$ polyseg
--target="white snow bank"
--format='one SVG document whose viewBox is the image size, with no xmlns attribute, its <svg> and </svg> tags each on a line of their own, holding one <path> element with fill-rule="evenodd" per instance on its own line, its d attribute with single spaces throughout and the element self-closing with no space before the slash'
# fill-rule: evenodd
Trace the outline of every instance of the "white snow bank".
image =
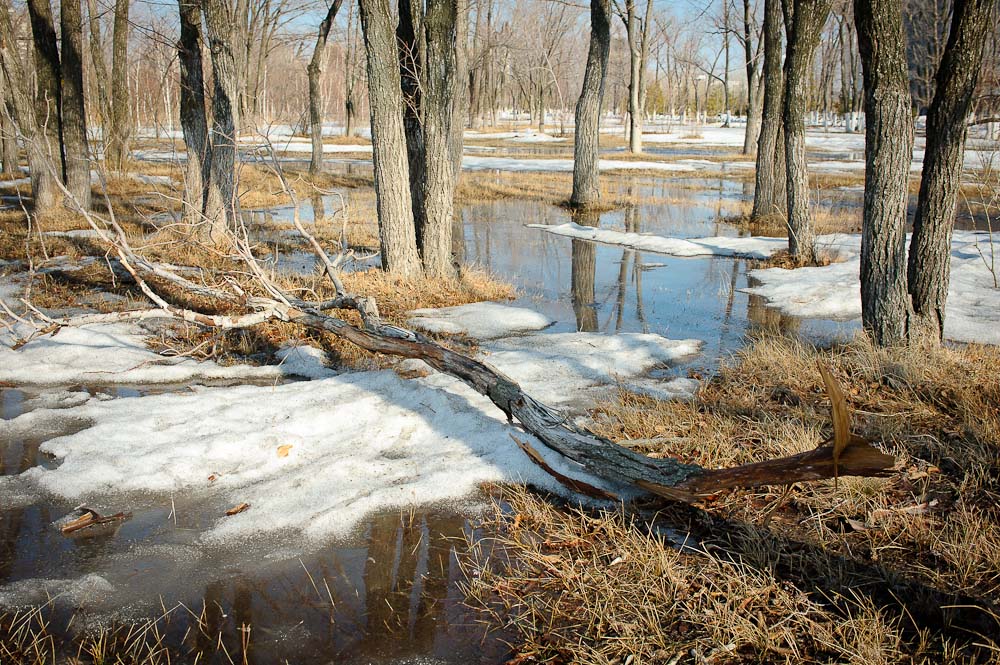
<svg viewBox="0 0 1000 665">
<path fill-rule="evenodd" d="M 305 344 L 298 345 L 292 344 L 285 344 L 275 354 L 280 362 L 280 367 L 284 373 L 310 379 L 320 379 L 334 376 L 339 373 L 329 367 L 325 352 L 318 348 Z"/>
<path fill-rule="evenodd" d="M 626 333 L 609 335 L 593 333 L 559 333 L 534 335 L 498 340 L 484 347 L 486 361 L 516 381 L 532 396 L 550 405 L 569 406 L 583 402 L 592 404 L 595 399 L 608 393 L 608 389 L 620 384 L 630 388 L 629 383 L 655 367 L 698 353 L 702 344 L 699 340 L 671 340 L 655 334 Z M 679 383 L 668 389 L 667 382 L 643 380 L 644 392 L 653 386 L 672 391 L 678 396 L 683 392 Z"/>
<path fill-rule="evenodd" d="M 94 423 L 86 430 L 44 442 L 42 450 L 60 457 L 62 463 L 54 469 L 32 468 L 20 477 L 39 489 L 79 502 L 123 504 L 127 499 L 105 500 L 100 498 L 133 493 L 170 493 L 228 506 L 248 502 L 250 509 L 231 518 L 222 515 L 198 537 L 205 544 L 293 531 L 318 542 L 348 532 L 366 513 L 391 507 L 464 499 L 483 482 L 527 482 L 556 491 L 564 491 L 518 449 L 508 434 L 517 432 L 490 402 L 456 380 L 436 373 L 422 380 L 404 380 L 391 371 L 346 374 L 322 380 L 265 387 L 198 388 L 190 392 L 91 402 L 58 414 Z M 549 462 L 565 473 L 573 473 L 567 464 L 555 458 Z M 542 452 L 545 446 L 519 432 Z"/>
<path fill-rule="evenodd" d="M 467 170 L 492 170 L 516 172 L 573 172 L 573 159 L 512 158 L 508 157 L 496 157 L 472 155 L 465 155 L 462 162 L 463 168 Z M 685 172 L 695 170 L 694 166 L 686 163 L 650 161 L 633 161 L 600 159 L 599 164 L 599 169 L 604 171 L 611 170 L 651 170 L 675 172 Z"/>
<path fill-rule="evenodd" d="M 437 333 L 462 334 L 479 339 L 492 339 L 520 332 L 540 330 L 552 324 L 553 320 L 530 309 L 510 306 L 494 302 L 481 302 L 451 307 L 418 309 L 410 312 L 409 326 L 420 330 Z"/>
<path fill-rule="evenodd" d="M 790 270 L 775 268 L 751 271 L 750 278 L 759 283 L 743 290 L 766 298 L 769 304 L 789 315 L 820 318 L 853 319 L 861 316 L 860 287 L 860 259 L 856 256 L 849 261 L 828 266 Z M 977 248 L 977 243 L 989 260 L 991 255 L 988 234 L 956 230 L 953 235 L 950 282 L 945 321 L 945 337 L 955 341 L 1000 344 L 1000 289 L 994 287 L 993 278 Z"/>
<path fill-rule="evenodd" d="M 625 246 L 642 251 L 684 257 L 705 256 L 728 256 L 761 259 L 768 258 L 776 252 L 788 248 L 788 238 L 760 237 L 731 237 L 721 236 L 685 239 L 627 232 L 584 226 L 572 222 L 558 225 L 528 224 L 528 228 L 537 228 L 549 233 L 607 244 Z M 830 234 L 817 237 L 817 244 L 826 252 L 840 257 L 854 255 L 859 249 L 859 237 L 851 234 Z"/>
<path fill-rule="evenodd" d="M 58 333 L 37 338 L 16 351 L 0 344 L 0 381 L 20 385 L 177 383 L 199 380 L 266 379 L 275 378 L 294 373 L 279 366 L 255 366 L 239 365 L 225 367 L 209 361 L 199 362 L 189 358 L 170 358 L 158 355 L 145 347 L 143 336 L 136 327 L 122 324 L 62 328 Z M 292 362 L 292 369 L 300 365 Z"/>
</svg>

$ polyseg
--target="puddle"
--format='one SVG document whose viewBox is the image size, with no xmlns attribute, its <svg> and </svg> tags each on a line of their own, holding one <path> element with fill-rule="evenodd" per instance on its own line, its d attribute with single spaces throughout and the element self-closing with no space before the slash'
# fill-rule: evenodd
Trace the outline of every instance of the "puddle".
<svg viewBox="0 0 1000 665">
<path fill-rule="evenodd" d="M 464 578 L 454 551 L 468 538 L 480 537 L 464 509 L 441 507 L 387 511 L 367 517 L 348 538 L 298 552 L 302 545 L 284 533 L 234 546 L 202 542 L 198 535 L 221 518 L 227 506 L 212 500 L 190 501 L 181 496 L 98 496 L 90 506 L 105 514 L 122 510 L 134 514 L 118 527 L 92 536 L 66 537 L 52 524 L 76 507 L 52 496 L 20 509 L 0 506 L 0 604 L 41 603 L 54 596 L 52 630 L 58 633 L 74 614 L 72 630 L 154 617 L 171 610 L 161 625 L 166 644 L 181 652 L 210 647 L 219 638 L 232 653 L 240 653 L 244 624 L 251 626 L 251 662 L 410 662 L 417 657 L 445 663 L 502 662 L 510 656 L 501 634 L 486 635 L 477 615 L 463 605 L 459 584 Z M 6 474 L 21 473 L 36 464 L 40 441 L 0 440 L 0 464 Z M 9 420 L 29 410 L 33 395 L 17 389 L 0 390 L 3 418 Z M 119 400 L 141 396 L 144 389 L 101 390 Z M 204 610 L 202 635 L 194 617 Z M 78 430 L 71 424 L 60 435 Z"/>
</svg>

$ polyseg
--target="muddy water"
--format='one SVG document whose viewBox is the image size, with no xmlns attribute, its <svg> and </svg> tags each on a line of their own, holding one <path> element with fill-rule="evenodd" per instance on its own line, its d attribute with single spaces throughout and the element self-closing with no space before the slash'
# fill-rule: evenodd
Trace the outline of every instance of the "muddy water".
<svg viewBox="0 0 1000 665">
<path fill-rule="evenodd" d="M 75 506 L 52 496 L 38 496 L 28 505 L 3 506 L 3 488 L 0 484 L 0 607 L 44 603 L 51 595 L 52 630 L 67 639 L 74 630 L 158 617 L 165 644 L 179 655 L 205 649 L 216 654 L 199 662 L 230 662 L 214 649 L 220 639 L 237 663 L 248 635 L 242 627 L 251 625 L 249 662 L 403 662 L 492 663 L 505 661 L 509 654 L 501 633 L 486 634 L 476 615 L 463 605 L 459 583 L 464 579 L 454 552 L 468 539 L 480 538 L 466 514 L 443 506 L 370 515 L 347 537 L 332 543 L 303 545 L 290 534 L 273 534 L 254 542 L 219 545 L 201 541 L 199 534 L 220 519 L 227 506 L 210 501 L 194 503 L 181 496 L 101 496 L 90 506 L 105 514 L 131 510 L 132 518 L 118 526 L 75 537 L 65 537 L 53 522 L 72 512 Z M 0 437 L 0 466 L 7 477 L 55 462 L 38 451 L 45 438 Z M 0 401 L 4 421 L 23 414 L 36 395 L 13 388 L 1 388 Z M 144 390 L 101 388 L 107 399 L 141 398 Z M 79 430 L 83 425 L 71 423 L 61 435 Z"/>
</svg>

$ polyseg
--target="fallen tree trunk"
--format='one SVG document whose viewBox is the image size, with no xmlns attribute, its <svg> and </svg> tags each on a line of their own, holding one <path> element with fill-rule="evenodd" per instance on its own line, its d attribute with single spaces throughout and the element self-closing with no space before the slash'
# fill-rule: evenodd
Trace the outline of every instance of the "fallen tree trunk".
<svg viewBox="0 0 1000 665">
<path fill-rule="evenodd" d="M 550 450 L 579 465 L 581 471 L 613 485 L 616 495 L 650 493 L 672 500 L 687 501 L 728 488 L 779 485 L 847 476 L 885 476 L 896 461 L 850 432 L 844 395 L 827 372 L 823 377 L 833 404 L 834 437 L 815 449 L 798 455 L 733 468 L 713 470 L 671 458 L 653 459 L 578 426 L 559 411 L 532 398 L 512 379 L 485 363 L 448 348 L 417 333 L 382 322 L 373 299 L 346 293 L 332 268 L 340 262 L 331 260 L 295 217 L 296 227 L 309 241 L 326 267 L 338 297 L 322 303 L 309 303 L 282 292 L 259 267 L 250 247 L 234 232 L 231 240 L 260 287 L 271 297 L 252 297 L 240 286 L 231 292 L 192 283 L 162 264 L 153 263 L 135 253 L 113 215 L 106 221 L 86 211 L 82 212 L 104 242 L 108 244 L 144 294 L 156 305 L 156 309 L 120 313 L 123 320 L 160 316 L 214 328 L 243 328 L 278 319 L 330 333 L 370 352 L 422 360 L 437 370 L 456 378 L 486 397 L 512 421 L 516 421 Z M 220 316 L 188 310 L 169 303 L 146 282 L 148 276 L 169 280 L 173 285 L 204 297 L 212 297 L 231 307 L 237 300 L 247 309 L 243 315 Z M 38 334 L 54 332 L 58 327 L 94 321 L 92 314 L 76 319 L 54 320 L 31 308 L 44 324 L 38 326 Z M 362 327 L 325 313 L 323 309 L 353 309 L 361 315 Z M 297 212 L 296 197 L 278 169 L 279 176 Z M 579 491 L 560 474 L 552 474 L 574 491 Z"/>
</svg>

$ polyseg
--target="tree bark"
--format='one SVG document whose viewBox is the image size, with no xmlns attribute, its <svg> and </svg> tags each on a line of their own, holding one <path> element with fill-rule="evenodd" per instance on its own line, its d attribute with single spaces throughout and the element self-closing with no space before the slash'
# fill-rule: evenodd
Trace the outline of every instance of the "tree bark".
<svg viewBox="0 0 1000 665">
<path fill-rule="evenodd" d="M 93 78 L 98 95 L 97 106 L 103 136 L 102 143 L 106 146 L 108 141 L 111 122 L 111 103 L 108 89 L 109 77 L 103 49 L 99 16 L 99 10 L 95 0 L 88 0 L 88 14 L 90 38 L 90 52 L 93 69 Z"/>
<path fill-rule="evenodd" d="M 15 115 L 11 97 L 10 85 L 0 73 L 0 162 L 3 174 L 12 175 L 18 173 L 19 159 L 19 151 L 17 139 L 17 129 L 14 121 Z"/>
<path fill-rule="evenodd" d="M 752 26 L 753 20 L 750 0 L 743 0 L 743 26 L 744 32 L 743 39 L 746 75 L 747 79 L 747 120 L 742 154 L 756 154 L 758 141 L 761 129 L 762 104 L 760 99 L 761 87 L 761 78 L 757 64 L 756 59 L 759 54 L 759 44 L 756 53 L 753 44 Z"/>
<path fill-rule="evenodd" d="M 33 139 L 39 143 L 39 148 L 45 152 L 52 168 L 31 171 L 35 212 L 47 212 L 56 207 L 62 201 L 62 194 L 57 181 L 64 177 L 64 169 L 62 149 L 62 134 L 60 118 L 61 79 L 58 49 L 51 8 L 49 0 L 31 0 L 27 3 L 33 40 L 33 53 L 36 85 L 35 98 L 35 120 L 38 130 Z"/>
<path fill-rule="evenodd" d="M 423 255 L 424 228 L 427 218 L 424 196 L 426 189 L 425 152 L 423 94 L 426 83 L 425 60 L 425 43 L 423 33 L 423 8 L 421 0 L 398 0 L 398 12 L 399 20 L 396 30 L 396 37 L 399 54 L 400 81 L 403 101 L 403 121 L 409 170 L 411 204 L 418 254 Z"/>
<path fill-rule="evenodd" d="M 309 170 L 311 174 L 318 174 L 322 169 L 323 156 L 322 127 L 323 103 L 321 85 L 322 66 L 329 33 L 343 0 L 334 0 L 328 9 L 327 13 L 319 28 L 316 42 L 310 63 L 307 68 L 309 99 L 309 110 L 312 150 Z"/>
<path fill-rule="evenodd" d="M 112 170 L 123 171 L 127 164 L 131 125 L 129 110 L 129 91 L 127 78 L 128 56 L 128 40 L 130 0 L 116 0 L 114 16 L 114 30 L 112 40 L 111 103 L 110 126 L 108 130 L 107 159 Z"/>
<path fill-rule="evenodd" d="M 582 89 L 576 108 L 575 119 L 573 188 L 570 203 L 576 208 L 585 208 L 595 206 L 599 199 L 599 135 L 600 121 L 610 49 L 610 0 L 591 0 L 591 27 L 590 42 Z"/>
<path fill-rule="evenodd" d="M 636 0 L 625 0 L 627 42 L 629 50 L 630 69 L 628 90 L 629 94 L 629 151 L 634 154 L 640 154 L 642 150 L 642 112 L 640 106 L 640 81 L 642 65 L 642 50 L 639 19 L 637 15 Z"/>
<path fill-rule="evenodd" d="M 456 36 L 458 11 L 456 0 L 428 0 L 424 24 L 426 47 L 426 62 L 425 93 L 423 97 L 424 143 L 423 161 L 424 177 L 422 198 L 425 208 L 425 217 L 422 229 L 421 247 L 424 271 L 429 276 L 447 277 L 456 274 L 452 259 L 452 228 L 454 219 L 455 161 L 453 151 L 454 134 L 453 129 L 457 80 L 456 76 L 457 46 Z"/>
<path fill-rule="evenodd" d="M 61 68 L 62 76 L 62 123 L 66 186 L 75 201 L 74 205 L 87 209 L 91 208 L 91 186 L 89 148 L 84 101 L 83 52 L 83 26 L 80 0 L 62 0 L 60 12 L 62 48 Z"/>
<path fill-rule="evenodd" d="M 783 141 L 781 136 L 784 83 L 782 64 L 782 25 L 781 0 L 765 0 L 765 17 L 763 29 L 764 51 L 764 63 L 763 68 L 764 90 L 761 129 L 756 160 L 754 200 L 751 216 L 755 221 L 774 215 L 783 215 L 785 211 L 785 166 Z"/>
<path fill-rule="evenodd" d="M 863 324 L 876 344 L 884 347 L 905 343 L 908 337 L 908 302 L 906 286 L 906 260 L 905 231 L 907 212 L 909 167 L 912 159 L 913 125 L 901 7 L 895 0 L 854 0 L 854 11 L 864 78 L 864 106 L 866 117 L 866 162 L 860 274 Z"/>
<path fill-rule="evenodd" d="M 403 126 L 403 101 L 392 13 L 387 0 L 359 0 L 366 56 L 373 151 L 374 180 L 383 269 L 407 277 L 420 275 L 421 267 L 417 251 L 412 207 L 409 186 L 409 170 L 406 153 L 406 139 Z"/>
<path fill-rule="evenodd" d="M 211 149 L 208 132 L 202 52 L 203 38 L 201 33 L 202 13 L 199 0 L 178 0 L 180 23 L 180 39 L 178 43 L 178 56 L 180 75 L 180 119 L 187 152 L 184 188 L 184 219 L 190 224 L 199 224 L 205 211 L 206 187 L 210 181 Z"/>
<path fill-rule="evenodd" d="M 789 25 L 785 66 L 785 86 L 783 104 L 783 126 L 785 134 L 785 155 L 789 240 L 789 252 L 793 258 L 803 263 L 814 263 L 816 258 L 814 242 L 814 232 L 810 217 L 808 172 L 805 147 L 805 114 L 808 109 L 810 74 L 815 50 L 830 9 L 831 0 L 785 0 L 792 12 L 785 25 Z"/>
<path fill-rule="evenodd" d="M 936 78 L 936 89 L 927 117 L 926 148 L 908 262 L 908 287 L 914 314 L 914 324 L 922 333 L 943 339 L 946 303 L 950 279 L 951 237 L 963 165 L 968 116 L 973 96 L 981 71 L 986 38 L 994 26 L 993 15 L 996 0 L 955 0 L 950 33 Z"/>
<path fill-rule="evenodd" d="M 0 0 L 0 64 L 14 120 L 24 140 L 32 182 L 35 211 L 50 210 L 59 203 L 58 173 L 61 166 L 52 161 L 52 156 L 45 146 L 45 139 L 36 118 L 35 100 L 31 92 L 28 75 L 24 68 L 17 46 L 17 42 L 7 2 Z"/>
<path fill-rule="evenodd" d="M 237 67 L 237 58 L 231 36 L 236 32 L 234 24 L 238 21 L 229 0 L 204 0 L 203 8 L 212 63 L 213 83 L 212 106 L 212 141 L 209 182 L 206 196 L 205 215 L 210 227 L 211 240 L 217 244 L 225 244 L 228 235 L 224 232 L 236 218 L 238 211 L 238 202 L 235 189 L 235 174 L 237 150 L 237 128 L 239 124 L 239 71 Z"/>
</svg>

